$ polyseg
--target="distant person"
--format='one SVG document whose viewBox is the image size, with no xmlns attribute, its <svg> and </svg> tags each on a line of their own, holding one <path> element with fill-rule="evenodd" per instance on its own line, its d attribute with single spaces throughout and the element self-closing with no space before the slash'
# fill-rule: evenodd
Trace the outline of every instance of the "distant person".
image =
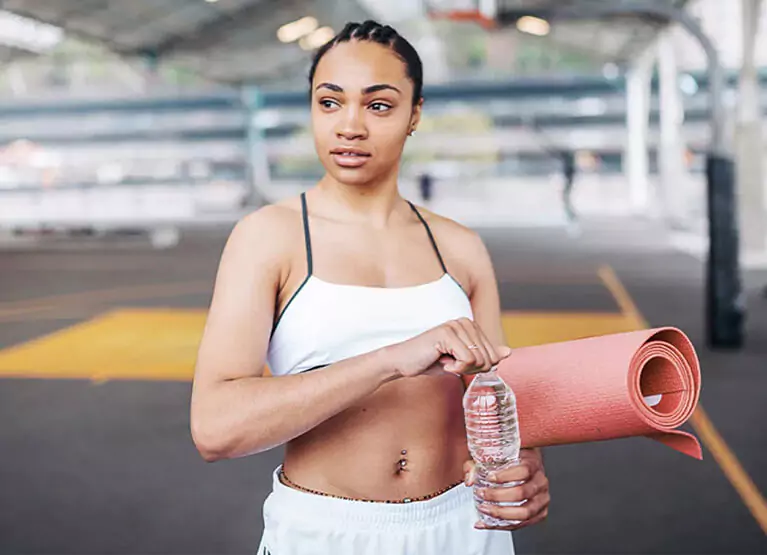
<svg viewBox="0 0 767 555">
<path fill-rule="evenodd" d="M 307 192 L 259 209 L 236 224 L 224 250 L 197 359 L 191 402 L 191 432 L 198 450 L 207 461 L 244 457 L 286 444 L 283 462 L 272 472 L 272 490 L 263 507 L 264 531 L 257 555 L 324 553 L 335 555 L 512 555 L 512 531 L 546 519 L 550 497 L 539 449 L 522 449 L 521 464 L 499 472 L 501 487 L 490 492 L 483 511 L 520 524 L 484 530 L 479 524 L 470 482 L 474 465 L 468 450 L 462 400 L 469 374 L 486 371 L 511 354 L 504 341 L 493 262 L 478 234 L 452 221 L 409 203 L 398 191 L 398 176 L 404 144 L 419 124 L 422 108 L 422 63 L 414 48 L 392 28 L 371 21 L 350 24 L 317 52 L 310 72 L 312 133 L 325 176 Z M 528 499 L 521 507 L 507 503 Z M 272 376 L 263 376 L 267 362 Z"/>
<path fill-rule="evenodd" d="M 422 201 L 425 203 L 429 203 L 431 201 L 433 190 L 433 181 L 431 175 L 427 172 L 421 175 L 419 180 L 419 184 Z"/>
<path fill-rule="evenodd" d="M 546 140 L 545 135 L 542 131 L 536 119 L 533 116 L 527 115 L 522 118 L 523 124 L 528 126 L 543 142 L 543 147 L 545 151 L 557 159 L 561 164 L 561 169 L 564 182 L 562 189 L 562 202 L 568 225 L 568 232 L 572 235 L 576 235 L 580 234 L 577 215 L 572 200 L 572 195 L 576 173 L 576 159 L 575 154 L 572 150 L 568 150 L 552 147 L 550 141 Z"/>
<path fill-rule="evenodd" d="M 574 152 L 567 150 L 562 150 L 559 155 L 562 165 L 562 173 L 564 180 L 562 192 L 562 200 L 569 226 L 572 228 L 577 225 L 577 215 L 574 209 L 572 201 L 572 193 L 574 185 L 576 170 L 576 162 Z"/>
</svg>

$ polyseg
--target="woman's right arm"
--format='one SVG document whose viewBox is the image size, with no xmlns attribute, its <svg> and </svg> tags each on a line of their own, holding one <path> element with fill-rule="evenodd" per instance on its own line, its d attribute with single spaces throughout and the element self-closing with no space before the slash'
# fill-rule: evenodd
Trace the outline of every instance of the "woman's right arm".
<svg viewBox="0 0 767 555">
<path fill-rule="evenodd" d="M 193 386 L 190 417 L 193 440 L 202 457 L 208 461 L 239 457 L 263 451 L 290 441 L 368 396 L 389 380 L 418 375 L 441 361 L 445 370 L 462 373 L 478 368 L 487 369 L 508 354 L 491 346 L 473 323 L 468 320 L 449 322 L 410 340 L 333 364 L 318 372 L 270 378 L 263 376 L 266 356 L 280 280 L 282 261 L 291 244 L 300 239 L 294 235 L 295 221 L 282 207 L 269 206 L 246 218 L 234 228 L 222 255 L 211 305 L 199 350 Z M 465 347 L 473 342 L 483 347 L 478 350 L 469 350 Z"/>
<path fill-rule="evenodd" d="M 395 375 L 376 352 L 327 367 L 323 371 L 275 378 L 264 377 L 265 361 L 273 320 L 282 264 L 291 242 L 297 240 L 290 227 L 296 223 L 284 207 L 268 206 L 242 220 L 232 232 L 222 254 L 212 300 L 198 353 L 192 392 L 190 417 L 192 437 L 202 457 L 209 461 L 237 457 L 269 449 L 300 435 L 369 394 Z"/>
</svg>

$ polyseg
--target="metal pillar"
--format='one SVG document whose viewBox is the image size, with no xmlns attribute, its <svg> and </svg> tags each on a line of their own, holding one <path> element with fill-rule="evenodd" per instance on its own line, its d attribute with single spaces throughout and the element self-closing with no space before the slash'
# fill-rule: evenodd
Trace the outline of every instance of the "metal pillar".
<svg viewBox="0 0 767 555">
<path fill-rule="evenodd" d="M 723 101 L 725 78 L 717 50 L 696 19 L 687 12 L 671 3 L 651 0 L 624 0 L 617 2 L 554 6 L 548 9 L 513 9 L 500 12 L 497 20 L 503 23 L 514 22 L 524 15 L 532 15 L 547 19 L 587 20 L 612 15 L 636 14 L 676 22 L 681 25 L 700 42 L 708 58 L 709 92 L 711 119 L 711 141 L 706 170 L 707 182 L 709 237 L 709 251 L 706 263 L 706 335 L 709 346 L 716 348 L 739 348 L 743 345 L 745 310 L 743 300 L 739 256 L 739 234 L 736 213 L 734 164 L 725 147 L 724 125 L 725 121 L 725 107 Z"/>
<path fill-rule="evenodd" d="M 651 48 L 646 53 L 636 60 L 628 72 L 626 96 L 627 132 L 624 156 L 624 171 L 628 181 L 632 211 L 636 214 L 644 214 L 648 211 L 650 195 L 649 176 L 648 143 L 651 74 L 654 61 L 654 53 Z"/>
<path fill-rule="evenodd" d="M 271 178 L 264 129 L 259 116 L 263 105 L 263 96 L 261 91 L 257 86 L 247 85 L 242 88 L 241 96 L 247 115 L 247 152 L 249 193 L 247 199 L 249 204 L 258 204 L 266 201 L 261 191 L 270 184 Z"/>
<path fill-rule="evenodd" d="M 709 91 L 711 118 L 711 142 L 706 164 L 709 236 L 709 251 L 706 263 L 706 336 L 708 345 L 713 348 L 741 348 L 744 340 L 745 307 L 742 294 L 742 282 L 739 258 L 739 232 L 736 212 L 734 164 L 725 147 L 724 127 L 725 123 L 725 109 L 723 98 L 725 79 L 718 53 L 713 43 L 705 34 L 697 21 L 686 11 L 667 6 L 668 17 L 678 22 L 699 40 L 708 57 Z"/>
<path fill-rule="evenodd" d="M 740 220 L 742 232 L 741 252 L 745 255 L 762 255 L 767 249 L 767 212 L 765 208 L 764 169 L 764 144 L 762 134 L 760 91 L 755 61 L 755 48 L 761 10 L 761 0 L 742 0 L 742 21 L 743 55 L 739 83 L 739 103 L 735 137 L 736 165 Z"/>
<path fill-rule="evenodd" d="M 659 176 L 659 190 L 664 214 L 669 225 L 674 228 L 686 228 L 687 209 L 686 186 L 684 160 L 684 143 L 682 131 L 684 119 L 684 111 L 678 83 L 678 68 L 671 34 L 663 31 L 657 42 L 659 83 L 659 108 L 660 122 L 658 152 Z"/>
</svg>

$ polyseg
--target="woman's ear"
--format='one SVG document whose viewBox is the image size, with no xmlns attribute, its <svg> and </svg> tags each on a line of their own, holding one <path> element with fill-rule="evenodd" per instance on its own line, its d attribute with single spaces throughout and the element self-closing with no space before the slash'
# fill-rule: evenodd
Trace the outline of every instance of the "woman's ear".
<svg viewBox="0 0 767 555">
<path fill-rule="evenodd" d="M 422 111 L 423 103 L 424 101 L 422 97 L 415 105 L 413 108 L 413 113 L 411 117 L 410 126 L 408 132 L 410 134 L 414 133 L 418 126 L 420 122 Z"/>
</svg>

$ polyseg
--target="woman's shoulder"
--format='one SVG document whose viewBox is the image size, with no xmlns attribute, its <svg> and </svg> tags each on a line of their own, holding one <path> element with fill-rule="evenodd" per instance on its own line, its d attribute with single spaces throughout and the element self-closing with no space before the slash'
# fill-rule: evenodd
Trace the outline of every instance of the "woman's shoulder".
<svg viewBox="0 0 767 555">
<path fill-rule="evenodd" d="M 462 257 L 469 255 L 468 251 L 477 248 L 482 242 L 481 236 L 474 230 L 454 220 L 438 214 L 421 206 L 416 205 L 416 208 L 426 221 L 435 236 L 441 250 L 444 249 L 460 252 Z"/>
<path fill-rule="evenodd" d="M 243 216 L 236 224 L 232 234 L 246 234 L 270 232 L 270 233 L 279 234 L 289 231 L 296 221 L 300 221 L 300 212 L 297 212 L 288 202 L 282 201 L 277 203 L 267 204 Z"/>
<path fill-rule="evenodd" d="M 297 239 L 303 233 L 301 223 L 300 200 L 296 197 L 265 205 L 244 216 L 237 222 L 232 230 L 227 243 L 227 250 L 241 251 L 244 256 L 247 252 L 263 261 L 267 259 L 275 260 L 286 258 Z"/>
<path fill-rule="evenodd" d="M 478 232 L 452 219 L 442 216 L 422 207 L 416 207 L 426 221 L 434 236 L 439 250 L 446 265 L 453 278 L 458 280 L 464 289 L 471 296 L 479 279 L 478 272 L 485 266 L 487 250 L 481 237 Z"/>
</svg>

